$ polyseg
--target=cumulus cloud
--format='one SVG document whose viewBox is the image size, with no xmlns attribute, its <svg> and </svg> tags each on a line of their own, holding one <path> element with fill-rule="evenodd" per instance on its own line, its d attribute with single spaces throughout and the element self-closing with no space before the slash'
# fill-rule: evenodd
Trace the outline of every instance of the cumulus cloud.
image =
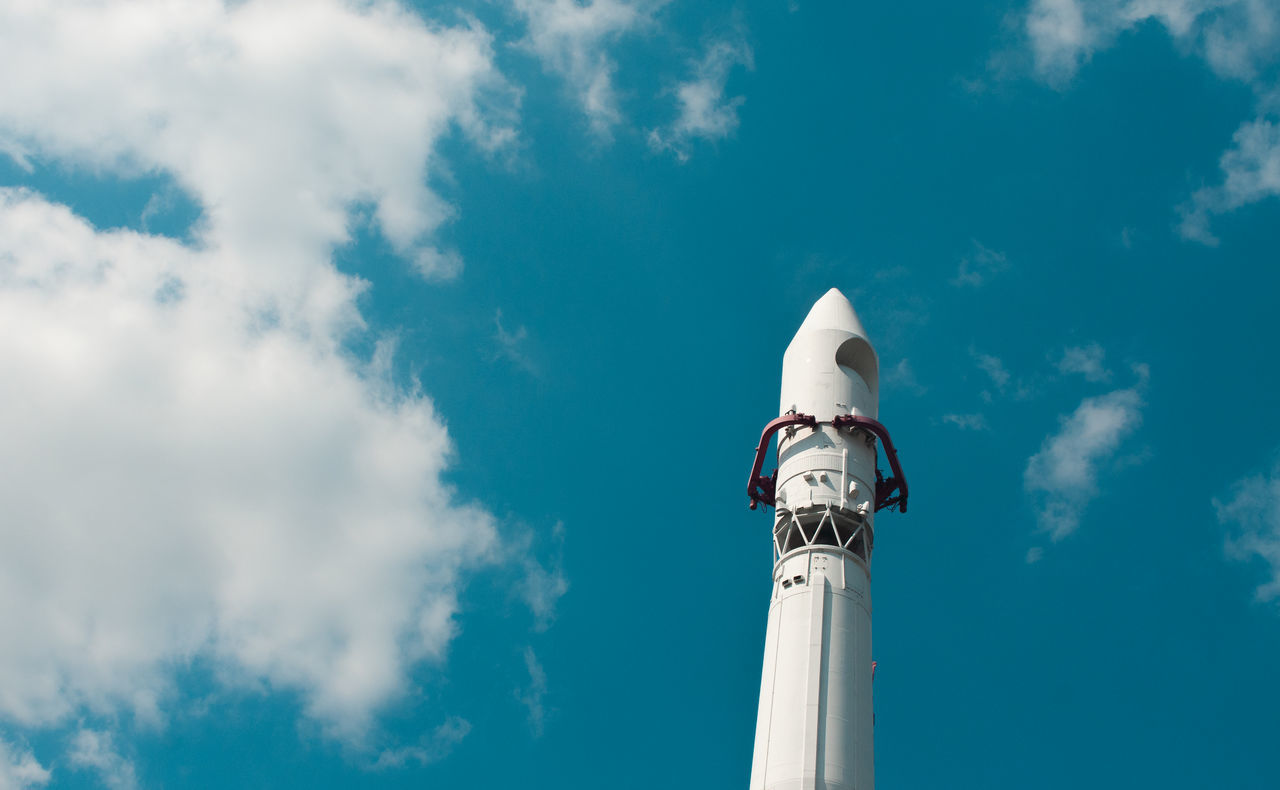
<svg viewBox="0 0 1280 790">
<path fill-rule="evenodd" d="M 1104 364 L 1105 351 L 1098 343 L 1092 343 L 1086 346 L 1074 346 L 1065 348 L 1057 366 L 1060 372 L 1081 375 L 1088 381 L 1097 383 L 1108 380 L 1111 374 Z"/>
<path fill-rule="evenodd" d="M 527 33 L 521 44 L 540 60 L 544 69 L 565 79 L 574 93 L 594 133 L 606 139 L 621 119 L 613 81 L 616 64 L 608 51 L 609 47 L 625 35 L 643 30 L 652 23 L 654 15 L 667 0 L 513 0 L 513 7 L 526 23 Z"/>
<path fill-rule="evenodd" d="M 1228 528 L 1227 549 L 1229 556 L 1241 560 L 1263 560 L 1269 578 L 1256 589 L 1259 600 L 1273 601 L 1280 598 L 1280 461 L 1268 472 L 1247 477 L 1233 484 L 1230 498 L 1225 501 L 1214 499 L 1213 503 L 1219 523 Z"/>
<path fill-rule="evenodd" d="M 346 342 L 364 327 L 355 299 L 368 284 L 338 272 L 330 259 L 358 209 L 369 210 L 384 235 L 409 263 L 432 272 L 456 271 L 456 256 L 436 246 L 433 233 L 454 211 L 428 186 L 439 140 L 454 130 L 487 151 L 510 140 L 509 108 L 490 104 L 506 92 L 483 29 L 429 25 L 389 1 L 217 0 L 70 1 L 62 3 L 17 2 L 0 6 L 0 69 L 24 78 L 0 81 L 0 140 L 36 165 L 50 161 L 111 175 L 168 174 L 204 211 L 189 244 L 138 231 L 101 229 L 31 191 L 0 189 L 0 467 L 0 677 L 0 716 L 26 726 L 53 726 L 84 715 L 162 722 L 175 697 L 174 673 L 197 658 L 210 663 L 222 683 L 292 693 L 329 734 L 359 744 L 380 708 L 406 690 L 412 667 L 443 660 L 455 630 L 458 592 L 469 569 L 501 559 L 494 517 L 441 480 L 453 452 L 448 434 L 425 392 L 393 383 L 389 341 L 368 361 L 351 356 Z"/>
<path fill-rule="evenodd" d="M 457 267 L 431 264 L 450 253 L 434 249 L 432 234 L 455 210 L 428 187 L 435 144 L 455 128 L 488 150 L 511 140 L 509 89 L 493 65 L 490 36 L 478 27 L 432 27 L 388 0 L 351 5 L 339 0 L 219 0 L 112 2 L 69 1 L 64 3 L 11 2 L 0 8 L 0 69 L 24 78 L 0 81 L 0 141 L 35 162 L 44 157 L 115 173 L 165 172 L 205 208 L 200 240 L 254 254 L 247 275 L 323 302 L 325 296 L 309 288 L 310 262 L 348 237 L 351 204 L 369 204 L 377 227 L 405 258 L 425 260 L 428 274 L 450 275 Z"/>
<path fill-rule="evenodd" d="M 1086 507 L 1099 492 L 1097 480 L 1099 468 L 1111 461 L 1124 440 L 1141 425 L 1143 402 L 1140 391 L 1146 376 L 1140 371 L 1141 382 L 1133 387 L 1114 391 L 1101 396 L 1085 398 L 1072 414 L 1062 419 L 1059 430 L 1045 439 L 1039 451 L 1029 459 L 1024 475 L 1024 488 L 1036 503 L 1039 528 L 1056 541 L 1076 531 Z"/>
<path fill-rule="evenodd" d="M 9 372 L 0 383 L 0 460 L 10 472 L 0 479 L 0 500 L 9 526 L 0 536 L 0 713 L 30 725 L 55 722 L 81 707 L 108 713 L 122 706 L 151 717 L 169 689 L 168 667 L 205 651 L 223 660 L 225 671 L 301 692 L 312 715 L 358 731 L 368 714 L 400 688 L 409 661 L 442 655 L 452 633 L 458 570 L 489 555 L 495 534 L 491 516 L 462 502 L 439 480 L 450 453 L 450 441 L 425 395 L 396 391 L 377 367 L 361 368 L 342 354 L 334 337 L 296 329 L 288 313 L 264 319 L 226 256 L 127 231 L 99 232 L 69 212 L 25 192 L 0 191 L 0 365 Z M 332 270 L 312 275 L 340 295 L 352 287 Z"/>
<path fill-rule="evenodd" d="M 51 778 L 51 772 L 40 764 L 29 749 L 23 748 L 0 738 L 0 790 L 24 790 L 46 786 Z"/>
<path fill-rule="evenodd" d="M 97 774 L 102 785 L 112 790 L 136 790 L 138 783 L 134 764 L 118 752 L 115 746 L 113 737 L 110 732 L 81 729 L 73 736 L 68 754 L 69 761 L 75 767 L 91 770 Z"/>
<path fill-rule="evenodd" d="M 714 140 L 727 137 L 735 131 L 739 123 L 738 110 L 746 99 L 740 96 L 729 98 L 725 96 L 726 86 L 731 70 L 740 65 L 750 70 L 754 67 L 753 54 L 743 34 L 739 32 L 732 36 L 711 41 L 701 59 L 692 64 L 692 77 L 687 81 L 679 83 L 673 90 L 679 105 L 679 116 L 667 129 L 652 130 L 649 135 L 650 146 L 656 150 L 670 150 L 682 161 L 688 161 L 690 144 L 696 139 Z"/>
<path fill-rule="evenodd" d="M 1274 98 L 1280 88 L 1280 7 L 1266 0 L 1033 0 L 1025 15 L 1025 29 L 1038 75 L 1051 84 L 1066 85 L 1094 53 L 1114 44 L 1122 35 L 1143 25 L 1160 25 L 1183 50 L 1195 53 L 1220 77 L 1250 84 L 1258 98 L 1258 116 L 1242 124 L 1233 137 L 1233 146 L 1221 157 L 1222 183 L 1197 190 L 1179 209 L 1179 229 L 1184 238 L 1215 245 L 1217 240 L 1210 229 L 1210 217 L 1280 194 L 1280 135 Z"/>
</svg>

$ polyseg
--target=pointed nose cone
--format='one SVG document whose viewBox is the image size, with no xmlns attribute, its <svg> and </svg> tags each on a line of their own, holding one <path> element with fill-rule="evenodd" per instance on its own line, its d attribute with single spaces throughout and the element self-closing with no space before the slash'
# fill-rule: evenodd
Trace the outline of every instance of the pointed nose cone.
<svg viewBox="0 0 1280 790">
<path fill-rule="evenodd" d="M 851 303 L 837 288 L 832 288 L 815 303 L 797 332 L 797 335 L 811 331 L 824 330 L 835 330 L 866 338 L 865 330 Z"/>
<path fill-rule="evenodd" d="M 824 422 L 835 415 L 850 413 L 876 417 L 878 409 L 878 360 L 864 327 L 850 302 L 838 289 L 832 288 L 815 303 L 793 338 L 784 355 L 780 408 L 781 415 L 791 411 L 813 415 Z"/>
</svg>

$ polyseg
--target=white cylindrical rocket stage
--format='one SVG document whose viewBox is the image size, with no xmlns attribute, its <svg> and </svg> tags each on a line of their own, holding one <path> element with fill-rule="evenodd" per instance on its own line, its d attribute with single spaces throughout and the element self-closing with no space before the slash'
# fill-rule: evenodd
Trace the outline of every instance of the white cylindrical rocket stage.
<svg viewBox="0 0 1280 790">
<path fill-rule="evenodd" d="M 749 486 L 754 508 L 757 502 L 775 505 L 773 589 L 770 601 L 750 790 L 874 790 L 870 570 L 875 509 L 895 505 L 905 509 L 906 485 L 886 432 L 878 422 L 878 359 L 851 304 L 834 288 L 814 305 L 784 354 L 780 416 L 765 429 Z M 773 431 L 778 433 L 778 470 L 772 479 L 758 475 Z M 896 476 L 882 480 L 877 473 L 877 436 L 881 439 Z"/>
</svg>

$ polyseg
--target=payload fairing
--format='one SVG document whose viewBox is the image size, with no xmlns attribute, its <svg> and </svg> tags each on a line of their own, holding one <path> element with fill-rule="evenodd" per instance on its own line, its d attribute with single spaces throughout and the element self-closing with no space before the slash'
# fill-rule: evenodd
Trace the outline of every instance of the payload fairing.
<svg viewBox="0 0 1280 790">
<path fill-rule="evenodd" d="M 874 790 L 870 571 L 875 512 L 886 507 L 906 511 L 907 486 L 887 431 L 878 421 L 878 359 L 852 304 L 833 288 L 814 305 L 784 354 L 780 414 L 762 434 L 748 485 L 753 510 L 758 504 L 775 505 L 773 540 L 775 557 L 750 790 Z M 778 433 L 778 468 L 771 477 L 760 474 L 773 434 Z M 892 471 L 887 478 L 877 469 L 877 440 Z"/>
</svg>

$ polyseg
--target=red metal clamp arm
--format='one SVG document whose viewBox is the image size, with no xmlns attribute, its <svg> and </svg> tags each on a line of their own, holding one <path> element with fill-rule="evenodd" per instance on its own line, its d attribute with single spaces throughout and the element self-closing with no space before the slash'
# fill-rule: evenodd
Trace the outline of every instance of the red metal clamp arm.
<svg viewBox="0 0 1280 790">
<path fill-rule="evenodd" d="M 781 416 L 768 423 L 764 429 L 757 447 L 753 467 L 750 474 L 748 485 L 748 494 L 750 498 L 750 509 L 755 509 L 760 502 L 772 506 L 775 502 L 775 495 L 777 470 L 768 478 L 761 474 L 770 441 L 775 433 L 782 428 L 797 425 L 804 425 L 815 429 L 818 424 L 816 418 L 811 415 L 793 413 Z"/>
<path fill-rule="evenodd" d="M 896 506 L 900 512 L 906 512 L 908 491 L 907 482 L 888 432 L 884 425 L 871 418 L 857 415 L 838 415 L 831 422 L 834 428 L 855 427 L 864 429 L 880 440 L 893 475 L 886 479 L 877 468 L 875 511 Z M 777 469 L 768 477 L 761 474 L 770 441 L 777 431 L 789 426 L 802 425 L 816 429 L 819 423 L 815 416 L 803 414 L 788 414 L 775 419 L 766 425 L 756 450 L 755 458 L 748 482 L 748 493 L 750 500 L 750 508 L 754 510 L 758 504 L 775 505 Z"/>
<path fill-rule="evenodd" d="M 853 415 L 842 415 L 834 417 L 832 423 L 837 429 L 848 426 L 858 427 L 867 430 L 880 440 L 893 475 L 886 479 L 882 477 L 880 470 L 876 470 L 877 477 L 875 511 L 896 506 L 899 511 L 905 513 L 907 508 L 908 485 L 897 456 L 896 450 L 884 425 L 869 417 Z"/>
</svg>

